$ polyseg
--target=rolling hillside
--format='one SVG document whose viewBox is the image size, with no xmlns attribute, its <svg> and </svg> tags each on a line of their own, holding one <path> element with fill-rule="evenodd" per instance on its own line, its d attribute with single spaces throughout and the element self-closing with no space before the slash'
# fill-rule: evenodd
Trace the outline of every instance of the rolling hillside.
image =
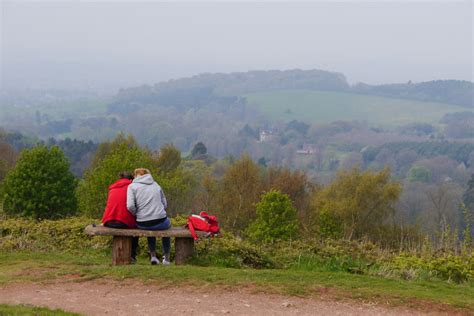
<svg viewBox="0 0 474 316">
<path fill-rule="evenodd" d="M 295 90 L 286 90 L 246 94 L 247 102 L 269 117 L 272 121 L 290 121 L 294 119 L 314 123 L 327 123 L 338 120 L 363 120 L 375 125 L 396 126 L 414 122 L 423 122 L 437 124 L 443 115 L 447 113 L 467 111 L 465 107 L 440 103 L 428 102 L 355 94 L 342 92 Z"/>
</svg>

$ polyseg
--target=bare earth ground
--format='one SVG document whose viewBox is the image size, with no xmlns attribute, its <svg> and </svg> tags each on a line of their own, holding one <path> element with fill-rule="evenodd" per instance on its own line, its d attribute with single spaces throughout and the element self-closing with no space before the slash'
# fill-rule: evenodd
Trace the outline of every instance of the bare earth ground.
<svg viewBox="0 0 474 316">
<path fill-rule="evenodd" d="M 53 308 L 58 308 L 68 311 L 82 313 L 88 315 L 207 315 L 335 315 L 418 315 L 433 314 L 433 312 L 422 312 L 400 307 L 391 307 L 353 302 L 346 302 L 325 298 L 302 298 L 268 294 L 256 294 L 246 290 L 239 291 L 222 289 L 194 289 L 190 287 L 163 288 L 156 285 L 149 285 L 134 281 L 95 280 L 83 282 L 60 281 L 46 284 L 28 283 L 17 283 L 0 286 L 0 304 L 25 304 Z M 448 314 L 437 311 L 435 314 Z"/>
</svg>

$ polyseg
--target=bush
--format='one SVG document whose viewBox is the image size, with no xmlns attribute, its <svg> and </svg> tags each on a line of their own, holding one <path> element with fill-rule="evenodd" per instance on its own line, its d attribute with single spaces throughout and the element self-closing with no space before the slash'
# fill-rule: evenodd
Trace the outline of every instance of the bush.
<svg viewBox="0 0 474 316">
<path fill-rule="evenodd" d="M 275 190 L 272 190 L 262 195 L 261 200 L 256 206 L 257 219 L 249 226 L 247 232 L 250 238 L 255 241 L 272 242 L 280 240 L 289 240 L 296 237 L 298 230 L 298 225 L 297 210 L 293 207 L 289 196 L 280 192 Z"/>
<path fill-rule="evenodd" d="M 317 240 L 309 240 L 293 242 L 289 245 L 284 246 L 279 244 L 274 256 L 278 256 L 281 262 L 290 268 L 295 269 L 312 270 L 339 271 L 362 274 L 367 273 L 380 261 L 388 255 L 375 245 L 369 242 L 357 242 L 353 241 L 328 239 L 323 241 Z"/>
<path fill-rule="evenodd" d="M 22 151 L 17 164 L 7 175 L 4 184 L 4 212 L 9 215 L 32 217 L 38 219 L 55 218 L 59 218 L 75 213 L 77 206 L 77 202 L 74 193 L 76 185 L 76 181 L 69 169 L 69 164 L 63 152 L 56 146 L 51 147 L 51 149 L 41 145 L 31 149 L 26 149 Z"/>
<path fill-rule="evenodd" d="M 242 268 L 244 267 L 262 269 L 260 268 L 274 268 L 278 265 L 271 259 L 269 255 L 250 243 L 237 238 L 233 235 L 229 233 L 225 233 L 219 238 L 215 238 L 207 240 L 201 240 L 197 245 L 197 251 L 193 263 L 200 265 L 211 266 L 217 266 L 235 268 Z"/>
<path fill-rule="evenodd" d="M 408 253 L 401 253 L 385 263 L 381 269 L 382 275 L 399 277 L 403 279 L 417 279 L 422 278 L 429 279 L 434 277 L 456 283 L 466 282 L 474 277 L 474 258 L 472 254 L 454 255 L 449 253 L 431 254 L 425 256 Z"/>
<path fill-rule="evenodd" d="M 474 278 L 474 256 L 472 251 L 457 255 L 446 250 L 436 252 L 428 251 L 421 253 L 410 252 L 400 253 L 391 253 L 370 242 L 361 242 L 342 240 L 305 240 L 275 242 L 272 246 L 264 248 L 240 239 L 229 233 L 224 233 L 221 238 L 203 239 L 197 242 L 195 256 L 191 262 L 198 265 L 237 268 L 287 268 L 299 270 L 343 272 L 372 275 L 387 278 L 413 280 L 439 279 L 454 283 L 469 282 Z M 22 250 L 52 252 L 57 251 L 80 253 L 92 249 L 110 252 L 112 238 L 108 236 L 86 236 L 83 231 L 86 225 L 97 221 L 89 218 L 81 217 L 73 217 L 68 219 L 35 221 L 30 219 L 11 218 L 0 221 L 0 251 L 18 251 Z M 176 227 L 186 224 L 186 216 L 172 217 L 172 225 Z M 140 238 L 141 252 L 145 257 L 147 247 L 146 238 Z"/>
<path fill-rule="evenodd" d="M 39 222 L 26 219 L 7 219 L 0 222 L 0 251 L 17 251 L 24 250 L 52 252 L 50 251 L 82 252 L 92 249 L 110 251 L 112 237 L 106 236 L 89 236 L 84 234 L 84 228 L 88 225 L 98 221 L 84 217 L 73 217 L 68 219 L 58 220 L 46 220 Z M 243 267 L 262 268 L 272 268 L 276 266 L 270 258 L 255 246 L 236 238 L 230 234 L 224 234 L 223 238 L 204 239 L 199 241 L 196 246 L 196 255 L 193 262 L 202 265 L 219 266 L 239 268 Z M 187 221 L 187 217 L 179 216 L 171 219 L 173 227 L 183 226 Z M 147 238 L 140 238 L 141 254 L 147 254 Z M 172 258 L 174 254 L 172 250 Z"/>
<path fill-rule="evenodd" d="M 40 222 L 26 219 L 8 219 L 0 221 L 0 251 L 17 251 L 21 250 L 44 251 L 78 251 L 88 249 L 110 249 L 111 245 L 111 237 L 91 237 L 84 234 L 84 228 L 89 224 L 96 222 L 95 220 L 81 217 L 73 217 L 68 219 L 58 220 L 44 220 Z"/>
</svg>

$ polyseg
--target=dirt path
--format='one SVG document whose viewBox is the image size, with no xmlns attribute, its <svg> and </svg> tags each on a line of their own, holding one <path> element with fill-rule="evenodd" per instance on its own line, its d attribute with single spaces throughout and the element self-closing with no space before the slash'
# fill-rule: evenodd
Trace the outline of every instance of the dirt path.
<svg viewBox="0 0 474 316">
<path fill-rule="evenodd" d="M 137 282 L 104 280 L 81 282 L 59 282 L 48 284 L 37 284 L 25 283 L 0 286 L 0 303 L 13 304 L 29 304 L 53 308 L 59 308 L 69 311 L 82 313 L 88 315 L 238 315 L 410 315 L 423 315 L 424 313 L 403 308 L 391 308 L 369 304 L 342 302 L 327 299 L 286 297 L 281 295 L 253 294 L 248 290 L 240 291 L 217 290 L 213 289 L 173 288 L 165 289 L 155 285 L 148 285 Z"/>
</svg>

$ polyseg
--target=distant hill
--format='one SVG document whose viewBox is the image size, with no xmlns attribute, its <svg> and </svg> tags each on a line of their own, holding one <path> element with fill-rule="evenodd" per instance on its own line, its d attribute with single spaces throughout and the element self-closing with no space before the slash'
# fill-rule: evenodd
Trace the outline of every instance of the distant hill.
<svg viewBox="0 0 474 316">
<path fill-rule="evenodd" d="M 348 91 L 350 87 L 344 75 L 337 73 L 320 70 L 273 70 L 269 71 L 253 71 L 227 74 L 219 73 L 213 74 L 207 73 L 185 78 L 163 82 L 153 85 L 146 85 L 120 90 L 115 99 L 108 108 L 110 112 L 125 112 L 135 109 L 138 104 L 156 104 L 183 108 L 198 107 L 211 103 L 229 104 L 237 101 L 234 96 L 255 92 L 294 89 L 329 91 Z"/>
<path fill-rule="evenodd" d="M 466 81 L 452 80 L 435 80 L 437 81 L 432 81 L 417 83 L 395 84 L 376 85 L 358 84 L 353 87 L 352 91 L 359 93 L 392 97 L 424 101 L 447 103 L 468 107 L 474 107 L 474 83 Z"/>
<path fill-rule="evenodd" d="M 466 109 L 458 105 L 402 99 L 343 92 L 325 91 L 291 90 L 277 91 L 253 93 L 245 95 L 248 104 L 261 112 L 272 121 L 282 121 L 287 122 L 296 120 L 313 123 L 328 123 L 339 120 L 352 120 L 365 121 L 381 125 L 394 127 L 416 122 L 423 122 L 437 125 L 444 114 L 465 111 Z"/>
<path fill-rule="evenodd" d="M 356 94 L 362 95 L 375 96 L 457 105 L 469 108 L 473 107 L 474 84 L 466 81 L 444 80 L 416 83 L 377 85 L 358 84 L 351 87 L 343 74 L 319 70 L 271 70 L 269 71 L 253 71 L 227 74 L 219 73 L 207 73 L 185 78 L 163 82 L 153 85 L 146 85 L 120 90 L 113 102 L 108 105 L 108 113 L 130 113 L 135 111 L 143 105 L 156 105 L 173 107 L 183 110 L 191 108 L 199 108 L 212 104 L 225 107 L 241 103 L 241 96 L 256 93 L 263 93 L 279 91 L 293 91 L 298 90 L 311 91 L 352 93 L 351 98 L 357 99 Z M 341 109 L 343 115 L 345 110 Z"/>
</svg>

